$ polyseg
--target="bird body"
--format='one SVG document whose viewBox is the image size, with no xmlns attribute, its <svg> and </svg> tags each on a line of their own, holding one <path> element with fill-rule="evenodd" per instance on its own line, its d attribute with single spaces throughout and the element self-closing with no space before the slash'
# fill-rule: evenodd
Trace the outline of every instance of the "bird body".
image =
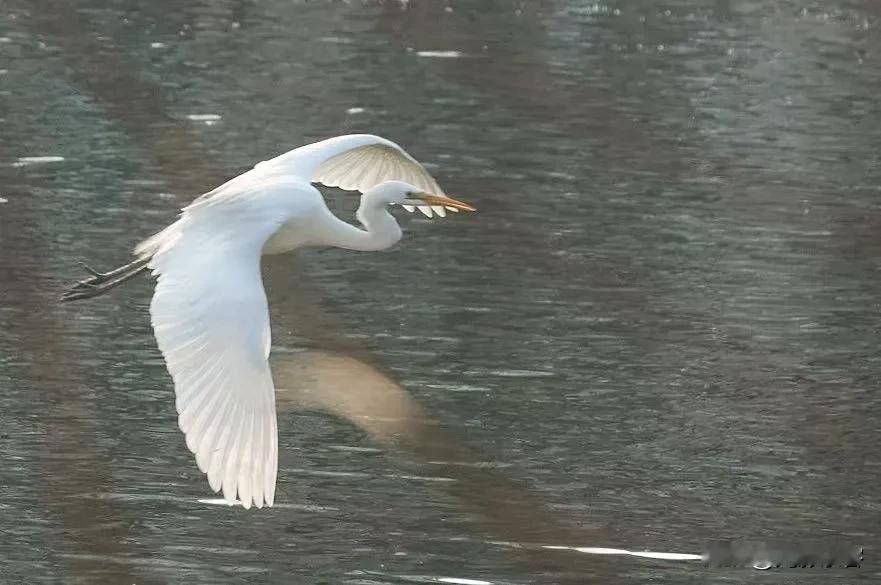
<svg viewBox="0 0 881 585">
<path fill-rule="evenodd" d="M 334 246 L 352 250 L 373 251 L 389 248 L 399 241 L 403 232 L 387 207 L 396 204 L 431 215 L 474 208 L 444 195 L 437 183 L 417 161 L 391 141 L 371 135 L 348 135 L 304 146 L 263 162 L 200 197 L 183 209 L 179 219 L 135 248 L 136 262 L 104 275 L 92 271 L 93 278 L 77 284 L 64 300 L 93 297 L 149 268 L 158 280 L 149 309 L 156 339 L 174 383 L 179 425 L 200 469 L 207 474 L 211 488 L 247 508 L 273 504 L 277 470 L 277 428 L 273 382 L 268 363 L 271 341 L 268 307 L 260 272 L 260 257 L 308 246 Z M 312 182 L 363 192 L 357 215 L 363 230 L 335 217 Z"/>
</svg>

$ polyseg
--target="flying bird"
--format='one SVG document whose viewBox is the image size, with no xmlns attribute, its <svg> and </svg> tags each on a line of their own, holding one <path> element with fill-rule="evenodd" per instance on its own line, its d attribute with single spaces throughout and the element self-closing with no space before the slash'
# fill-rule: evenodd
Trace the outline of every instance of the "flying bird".
<svg viewBox="0 0 881 585">
<path fill-rule="evenodd" d="M 92 276 L 72 286 L 61 298 L 66 301 L 95 297 L 144 272 L 149 271 L 158 278 L 150 305 L 151 320 L 157 342 L 174 383 L 179 425 L 201 471 L 207 474 L 210 487 L 231 503 L 237 502 L 246 508 L 273 505 L 278 461 L 275 392 L 268 361 L 271 339 L 267 301 L 261 278 L 260 259 L 263 254 L 277 254 L 307 246 L 332 246 L 359 251 L 380 251 L 398 243 L 403 233 L 388 207 L 397 204 L 412 212 L 417 209 L 428 216 L 475 210 L 471 205 L 448 197 L 424 167 L 394 142 L 374 135 L 357 134 L 336 137 L 297 148 L 266 161 L 192 201 L 172 224 L 135 247 L 135 261 L 104 274 L 83 265 Z M 362 193 L 356 216 L 363 230 L 332 215 L 314 183 Z"/>
</svg>

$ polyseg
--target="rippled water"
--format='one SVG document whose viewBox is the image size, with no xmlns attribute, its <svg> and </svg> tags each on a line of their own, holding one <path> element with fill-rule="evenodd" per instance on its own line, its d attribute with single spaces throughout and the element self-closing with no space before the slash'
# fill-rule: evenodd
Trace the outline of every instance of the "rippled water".
<svg viewBox="0 0 881 585">
<path fill-rule="evenodd" d="M 879 352 L 881 186 L 881 13 L 874 1 L 825 2 L 417 2 L 353 3 L 273 1 L 129 2 L 9 0 L 0 25 L 0 568 L 9 583 L 524 583 L 703 582 L 846 583 L 878 580 L 870 552 L 881 536 Z M 178 206 L 262 159 L 326 135 L 363 131 L 389 136 L 429 166 L 449 193 L 477 204 L 479 214 L 436 221 L 404 216 L 405 240 L 395 250 L 377 255 L 324 250 L 270 259 L 265 272 L 273 314 L 274 372 L 280 387 L 280 472 L 276 508 L 250 512 L 216 505 L 176 426 L 172 387 L 149 328 L 147 279 L 93 302 L 59 305 L 62 286 L 79 277 L 78 259 L 108 268 L 126 261 L 133 245 L 174 218 Z M 577 553 L 516 547 L 546 544 L 698 552 L 706 539 L 774 537 L 792 540 L 839 536 L 867 546 L 868 566 L 845 573 L 807 571 L 763 575 L 642 559 L 597 560 Z M 334 208 L 350 216 L 356 200 L 331 192 Z"/>
</svg>

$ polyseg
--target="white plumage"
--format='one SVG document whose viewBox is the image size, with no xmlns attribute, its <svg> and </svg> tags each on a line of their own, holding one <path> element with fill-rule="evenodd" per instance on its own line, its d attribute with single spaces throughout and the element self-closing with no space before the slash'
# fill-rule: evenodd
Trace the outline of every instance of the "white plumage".
<svg viewBox="0 0 881 585">
<path fill-rule="evenodd" d="M 271 339 L 267 302 L 260 273 L 260 255 L 285 252 L 298 247 L 327 245 L 367 251 L 385 249 L 398 241 L 402 232 L 386 208 L 392 204 L 421 208 L 426 215 L 443 214 L 444 209 L 474 211 L 468 204 L 446 197 L 430 174 L 398 145 L 372 135 L 348 135 L 304 146 L 262 163 L 199 198 L 185 208 L 177 221 L 136 247 L 135 253 L 158 278 L 150 309 L 156 339 L 174 383 L 179 423 L 187 444 L 214 491 L 222 490 L 226 501 L 239 501 L 244 507 L 273 505 L 278 463 L 278 447 L 274 387 L 268 363 Z M 312 181 L 364 192 L 358 214 L 363 230 L 337 219 L 329 210 Z M 75 293 L 66 298 L 85 298 L 93 294 Z"/>
</svg>

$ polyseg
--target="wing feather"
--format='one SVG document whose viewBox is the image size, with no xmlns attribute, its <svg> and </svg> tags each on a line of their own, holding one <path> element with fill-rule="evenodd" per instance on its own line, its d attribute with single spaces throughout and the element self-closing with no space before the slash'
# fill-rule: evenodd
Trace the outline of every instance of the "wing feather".
<svg viewBox="0 0 881 585">
<path fill-rule="evenodd" d="M 212 490 L 221 492 L 230 503 L 239 500 L 243 507 L 273 505 L 277 472 L 277 429 L 274 387 L 267 359 L 271 340 L 267 302 L 260 274 L 260 258 L 264 244 L 287 218 L 280 213 L 278 203 L 261 202 L 265 187 L 251 192 L 240 192 L 203 201 L 187 208 L 175 229 L 174 237 L 158 241 L 150 265 L 158 279 L 150 310 L 156 339 L 174 383 L 179 426 L 186 436 L 186 445 L 195 455 L 198 468 L 206 474 Z"/>
<path fill-rule="evenodd" d="M 401 149 L 385 143 L 376 143 L 356 147 L 345 151 L 328 159 L 318 166 L 311 180 L 328 186 L 364 192 L 381 183 L 391 180 L 405 181 L 425 192 L 441 195 L 445 195 L 443 190 L 423 166 Z M 418 206 L 419 210 L 428 217 L 436 214 L 442 217 L 446 215 L 443 206 Z M 411 213 L 415 209 L 410 206 L 402 206 Z"/>
</svg>

